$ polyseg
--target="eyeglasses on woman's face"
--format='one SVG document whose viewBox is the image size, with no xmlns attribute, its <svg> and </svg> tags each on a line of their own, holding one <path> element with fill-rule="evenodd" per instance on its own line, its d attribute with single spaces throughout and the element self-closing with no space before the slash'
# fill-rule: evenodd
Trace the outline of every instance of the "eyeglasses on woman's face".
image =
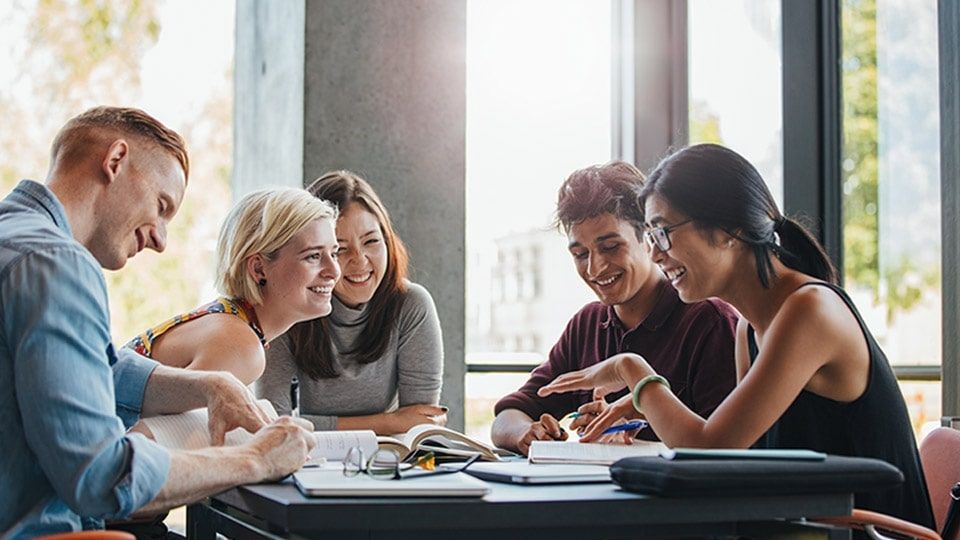
<svg viewBox="0 0 960 540">
<path fill-rule="evenodd" d="M 425 461 L 432 461 L 433 456 L 429 455 L 424 458 L 418 459 L 416 464 L 402 462 L 396 451 L 389 449 L 380 449 L 373 453 L 367 460 L 361 447 L 350 447 L 343 462 L 343 475 L 353 478 L 363 472 L 372 478 L 386 480 L 398 480 L 453 473 L 464 471 L 479 458 L 479 454 L 473 456 L 458 467 L 433 470 L 417 470 L 416 465 Z"/>
<path fill-rule="evenodd" d="M 693 221 L 693 219 L 688 219 L 679 223 L 665 227 L 661 226 L 648 228 L 643 234 L 644 239 L 651 250 L 655 248 L 665 252 L 671 249 L 672 244 L 669 236 L 671 232 L 684 225 Z"/>
</svg>

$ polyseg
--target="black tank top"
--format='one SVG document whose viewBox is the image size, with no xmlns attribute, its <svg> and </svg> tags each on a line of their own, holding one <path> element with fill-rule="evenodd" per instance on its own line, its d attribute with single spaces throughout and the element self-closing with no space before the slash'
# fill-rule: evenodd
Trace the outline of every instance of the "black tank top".
<svg viewBox="0 0 960 540">
<path fill-rule="evenodd" d="M 935 530 L 934 521 L 915 439 L 904 399 L 885 355 L 867 328 L 853 302 L 840 287 L 821 281 L 802 284 L 828 287 L 840 296 L 855 316 L 868 344 L 870 369 L 866 390 L 858 399 L 849 403 L 840 402 L 803 390 L 785 412 L 757 442 L 754 448 L 805 448 L 837 455 L 874 458 L 888 462 L 901 470 L 906 480 L 900 487 L 886 491 L 855 494 L 855 507 L 895 516 Z M 759 353 L 752 327 L 748 327 L 748 342 L 751 365 Z"/>
</svg>

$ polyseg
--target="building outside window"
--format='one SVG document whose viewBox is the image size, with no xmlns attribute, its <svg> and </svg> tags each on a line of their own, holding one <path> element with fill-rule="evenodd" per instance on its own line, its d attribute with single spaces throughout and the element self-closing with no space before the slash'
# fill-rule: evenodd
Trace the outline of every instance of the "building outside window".
<svg viewBox="0 0 960 540">
<path fill-rule="evenodd" d="M 756 166 L 781 207 L 783 202 L 782 69 L 780 0 L 689 0 L 687 7 L 688 25 L 689 143 L 717 143 L 734 149 Z"/>
<path fill-rule="evenodd" d="M 560 335 L 568 318 L 594 297 L 580 281 L 567 250 L 565 237 L 551 227 L 558 186 L 573 170 L 610 160 L 611 154 L 611 48 L 612 31 L 610 3 L 587 0 L 467 0 L 467 258 L 467 305 L 466 360 L 469 364 L 539 364 Z M 517 389 L 528 376 L 524 373 L 468 373 L 465 390 L 466 427 L 469 434 L 488 440 L 493 405 L 499 397 Z"/>
</svg>

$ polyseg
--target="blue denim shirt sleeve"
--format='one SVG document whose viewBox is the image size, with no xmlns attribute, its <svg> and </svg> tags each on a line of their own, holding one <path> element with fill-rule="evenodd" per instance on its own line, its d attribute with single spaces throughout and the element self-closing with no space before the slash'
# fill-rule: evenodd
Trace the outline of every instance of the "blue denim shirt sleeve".
<svg viewBox="0 0 960 540">
<path fill-rule="evenodd" d="M 3 335 L 14 337 L 14 376 L 17 401 L 25 428 L 26 441 L 58 496 L 80 516 L 99 518 L 124 518 L 157 496 L 169 472 L 170 460 L 168 452 L 140 435 L 127 435 L 117 411 L 121 409 L 130 421 L 140 406 L 150 367 L 137 358 L 116 359 L 109 336 L 107 297 L 104 279 L 92 257 L 80 247 L 61 246 L 29 253 L 11 266 L 0 283 Z M 115 395 L 115 382 L 121 390 Z"/>
<path fill-rule="evenodd" d="M 127 428 L 131 427 L 139 420 L 147 381 L 158 363 L 137 353 L 130 349 L 122 348 L 115 353 L 113 345 L 108 344 L 108 357 L 112 367 L 115 392 L 116 412 Z"/>
</svg>

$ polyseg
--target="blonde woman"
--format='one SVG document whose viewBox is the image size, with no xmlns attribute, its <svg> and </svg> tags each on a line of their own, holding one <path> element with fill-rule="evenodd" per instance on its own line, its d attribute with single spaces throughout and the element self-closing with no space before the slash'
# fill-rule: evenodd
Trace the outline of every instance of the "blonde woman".
<svg viewBox="0 0 960 540">
<path fill-rule="evenodd" d="M 191 369 L 229 371 L 247 386 L 262 374 L 265 364 L 265 350 L 272 339 L 284 333 L 297 322 L 323 317 L 330 313 L 333 289 L 340 276 L 337 254 L 339 247 L 335 235 L 336 208 L 301 189 L 267 189 L 248 194 L 231 210 L 220 233 L 217 249 L 217 287 L 223 296 L 190 312 L 176 316 L 140 334 L 125 346 L 168 366 Z"/>
</svg>

